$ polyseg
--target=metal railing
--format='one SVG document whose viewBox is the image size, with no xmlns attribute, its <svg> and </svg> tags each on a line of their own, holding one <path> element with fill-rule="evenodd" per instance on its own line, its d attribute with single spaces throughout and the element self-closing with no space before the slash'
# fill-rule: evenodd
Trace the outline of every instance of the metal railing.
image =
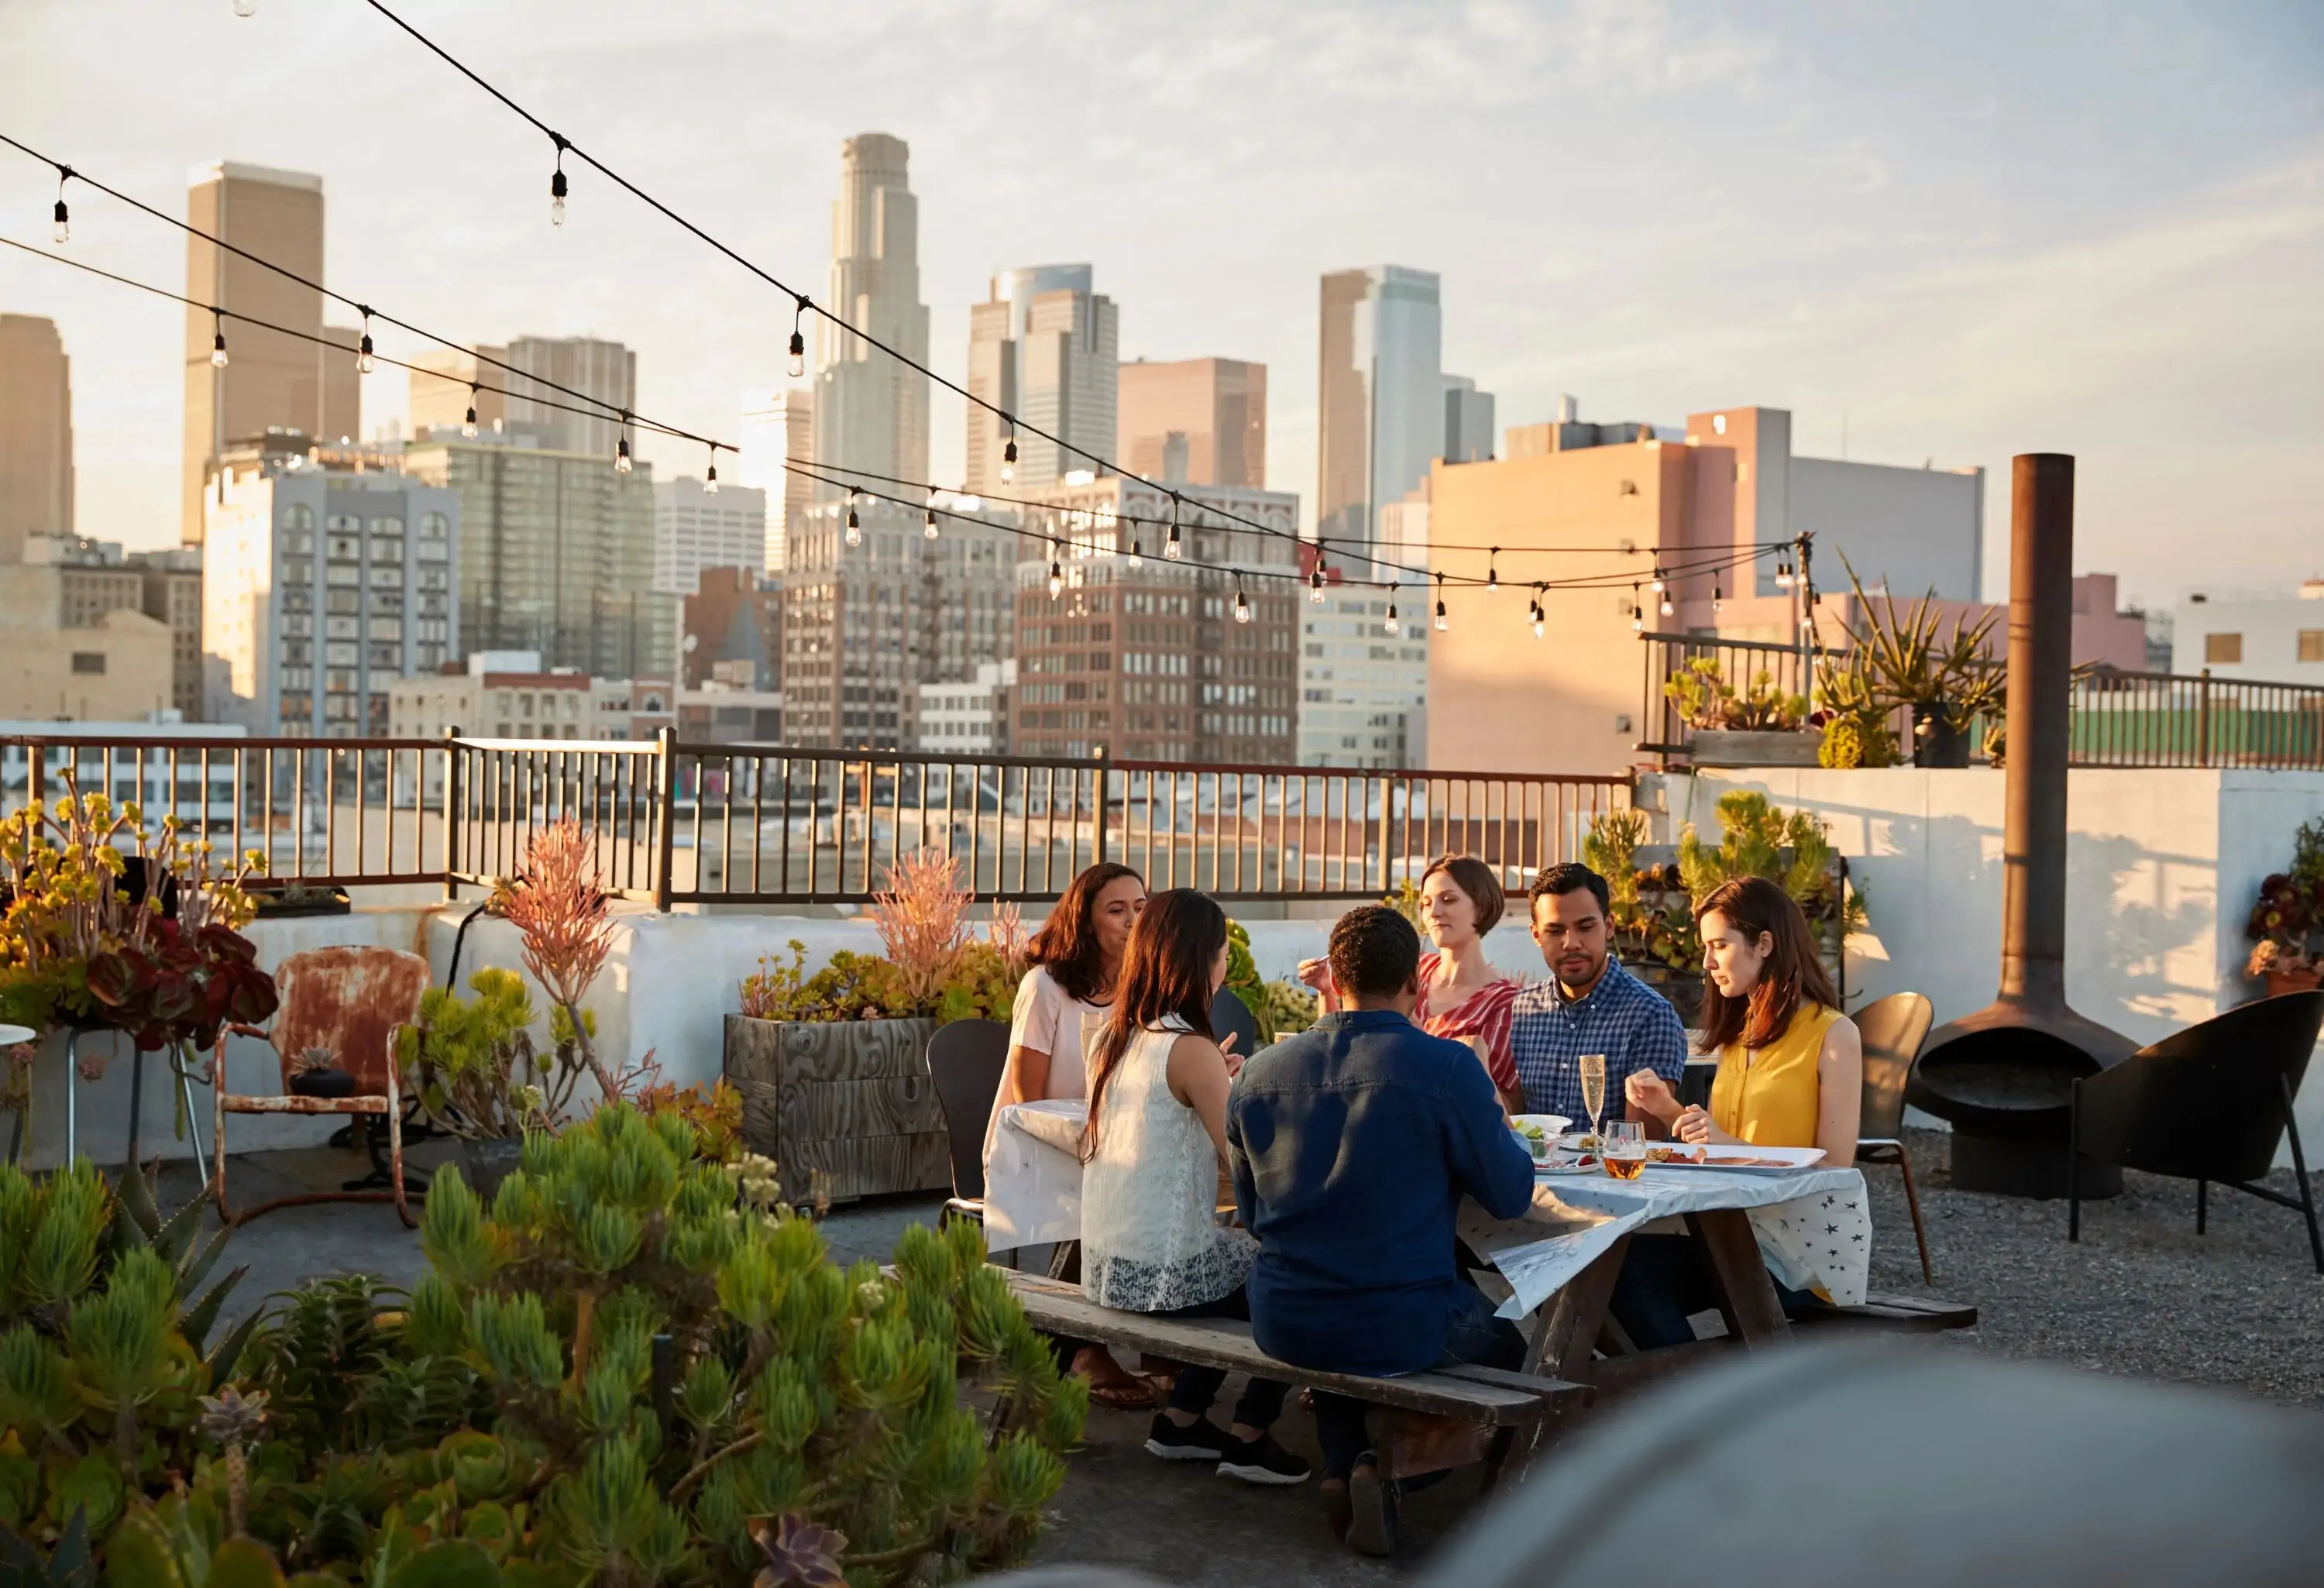
<svg viewBox="0 0 2324 1588">
<path fill-rule="evenodd" d="M 1616 777 L 1126 762 L 685 743 L 667 732 L 658 741 L 40 739 L 3 741 L 23 776 L 0 786 L 0 807 L 62 792 L 62 767 L 78 766 L 78 787 L 142 799 L 149 819 L 173 814 L 224 846 L 260 849 L 273 877 L 316 885 L 409 883 L 488 886 L 519 868 L 533 832 L 568 815 L 592 830 L 607 891 L 657 905 L 846 903 L 871 900 L 897 858 L 927 848 L 949 855 L 981 900 L 1054 900 L 1078 871 L 1100 859 L 1131 864 L 1156 888 L 1187 885 L 1240 900 L 1378 898 L 1447 851 L 1476 854 L 1518 890 L 1542 867 L 1576 857 L 1594 817 L 1629 803 L 1629 780 Z"/>
<path fill-rule="evenodd" d="M 2102 665 L 2076 669 L 2071 680 L 2070 765 L 2089 767 L 2176 768 L 2324 769 L 2324 686 L 2117 670 Z M 1782 692 L 1812 697 L 1816 655 L 1806 648 L 1766 642 L 1650 632 L 1643 635 L 1646 666 L 1643 738 L 1637 748 L 1665 759 L 1688 754 L 1694 735 L 1664 692 L 1664 684 L 1698 657 L 1717 660 L 1727 681 L 1741 689 L 1762 672 Z M 1890 723 L 1901 746 L 1914 743 L 1910 712 L 1900 707 Z M 1980 718 L 1969 735 L 1972 747 L 1982 745 L 1985 723 Z"/>
</svg>

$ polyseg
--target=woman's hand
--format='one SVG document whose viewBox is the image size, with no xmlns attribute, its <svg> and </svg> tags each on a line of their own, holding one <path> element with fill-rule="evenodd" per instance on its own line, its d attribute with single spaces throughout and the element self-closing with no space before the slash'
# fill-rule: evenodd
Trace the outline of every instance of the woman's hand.
<svg viewBox="0 0 2324 1588">
<path fill-rule="evenodd" d="M 1673 1127 L 1674 1136 L 1681 1141 L 1692 1145 L 1708 1145 L 1713 1139 L 1713 1128 L 1709 1112 L 1699 1106 L 1688 1106 L 1680 1112 Z"/>
<path fill-rule="evenodd" d="M 1234 1051 L 1234 1047 L 1239 1039 L 1239 1033 L 1230 1031 L 1219 1040 L 1218 1045 L 1225 1064 L 1226 1072 L 1231 1081 L 1238 1076 L 1246 1061 L 1246 1057 Z"/>
<path fill-rule="evenodd" d="M 1327 958 L 1307 958 L 1300 961 L 1296 972 L 1297 980 L 1318 994 L 1322 1011 L 1326 1013 L 1336 1012 L 1338 1006 L 1336 988 Z"/>
<path fill-rule="evenodd" d="M 1632 1108 L 1660 1122 L 1667 1128 L 1682 1113 L 1682 1105 L 1664 1078 L 1649 1068 L 1630 1072 L 1625 1080 L 1625 1097 Z"/>
</svg>

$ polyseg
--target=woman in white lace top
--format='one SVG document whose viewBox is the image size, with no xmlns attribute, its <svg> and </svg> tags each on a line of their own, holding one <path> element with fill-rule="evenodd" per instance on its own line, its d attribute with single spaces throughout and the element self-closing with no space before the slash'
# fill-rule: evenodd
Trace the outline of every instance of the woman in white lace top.
<svg viewBox="0 0 2324 1588">
<path fill-rule="evenodd" d="M 1227 919 L 1214 900 L 1191 889 L 1154 894 L 1131 930 L 1112 1011 L 1090 1061 L 1088 1121 L 1083 1139 L 1082 1282 L 1085 1296 L 1102 1306 L 1152 1315 L 1249 1318 L 1243 1286 L 1258 1248 L 1246 1231 L 1220 1225 L 1214 1210 L 1225 1149 L 1224 1116 L 1233 1070 L 1240 1065 L 1212 1036 L 1208 1011 L 1227 971 Z M 1267 1433 L 1285 1401 L 1286 1385 L 1253 1379 L 1237 1405 L 1231 1431 L 1222 1431 L 1205 1416 L 1226 1375 L 1215 1369 L 1191 1367 L 1180 1371 L 1167 1408 L 1155 1417 L 1146 1448 L 1161 1459 L 1217 1462 L 1221 1473 L 1257 1483 L 1298 1483 L 1309 1470 Z"/>
</svg>

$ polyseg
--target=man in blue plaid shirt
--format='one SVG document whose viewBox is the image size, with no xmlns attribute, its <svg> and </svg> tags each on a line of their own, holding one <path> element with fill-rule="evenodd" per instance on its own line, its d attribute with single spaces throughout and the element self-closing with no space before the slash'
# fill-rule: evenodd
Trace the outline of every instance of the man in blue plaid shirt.
<svg viewBox="0 0 2324 1588">
<path fill-rule="evenodd" d="M 1527 984 L 1515 997 L 1509 1040 L 1512 1057 L 1529 1112 L 1562 1115 L 1585 1129 L 1590 1120 L 1582 1090 L 1579 1060 L 1584 1055 L 1603 1054 L 1607 1064 L 1602 1120 L 1626 1118 L 1626 1080 L 1634 1072 L 1651 1070 L 1677 1090 L 1685 1063 L 1685 1031 L 1671 1003 L 1610 958 L 1609 938 L 1609 894 L 1606 881 L 1585 865 L 1569 863 L 1544 870 L 1530 891 L 1531 930 L 1551 974 L 1547 981 Z"/>
</svg>

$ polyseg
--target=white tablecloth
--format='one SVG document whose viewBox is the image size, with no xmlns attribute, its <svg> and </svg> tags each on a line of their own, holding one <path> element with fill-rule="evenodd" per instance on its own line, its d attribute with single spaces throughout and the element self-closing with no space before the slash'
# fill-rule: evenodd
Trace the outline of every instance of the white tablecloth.
<svg viewBox="0 0 2324 1588">
<path fill-rule="evenodd" d="M 1533 1208 L 1519 1220 L 1495 1220 L 1471 1203 L 1464 1208 L 1461 1234 L 1509 1281 L 1514 1294 L 1499 1311 L 1515 1318 L 1536 1309 L 1624 1233 L 1686 1213 L 1733 1207 L 1748 1210 L 1763 1256 L 1776 1277 L 1795 1288 L 1819 1288 L 1838 1306 L 1864 1303 L 1871 1239 L 1864 1180 L 1858 1170 L 1824 1168 L 1787 1175 L 1648 1167 L 1636 1181 L 1619 1181 L 1600 1174 L 1560 1174 L 1537 1177 Z M 1054 1100 L 1005 1107 L 999 1113 L 987 1169 L 984 1224 L 989 1250 L 998 1251 L 1078 1240 L 1081 1166 L 1075 1145 L 1087 1110 L 1082 1100 Z"/>
</svg>

